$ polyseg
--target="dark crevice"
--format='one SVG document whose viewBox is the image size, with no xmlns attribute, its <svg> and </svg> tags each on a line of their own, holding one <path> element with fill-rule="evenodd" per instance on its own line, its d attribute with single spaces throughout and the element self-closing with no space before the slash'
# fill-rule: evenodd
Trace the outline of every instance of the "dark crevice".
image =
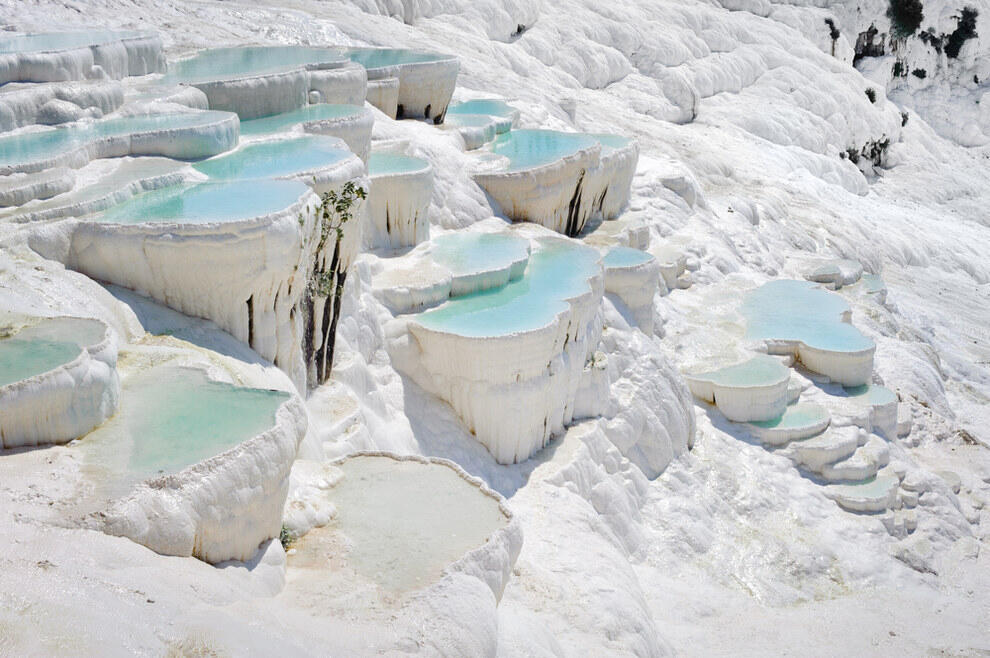
<svg viewBox="0 0 990 658">
<path fill-rule="evenodd" d="M 246 302 L 247 309 L 248 329 L 248 345 L 254 348 L 254 329 L 253 294 Z"/>
</svg>

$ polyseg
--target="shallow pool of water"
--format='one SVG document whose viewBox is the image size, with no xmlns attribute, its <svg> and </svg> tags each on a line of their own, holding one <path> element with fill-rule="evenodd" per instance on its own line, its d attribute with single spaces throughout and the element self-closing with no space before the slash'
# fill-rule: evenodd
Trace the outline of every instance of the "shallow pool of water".
<svg viewBox="0 0 990 658">
<path fill-rule="evenodd" d="M 287 176 L 327 168 L 351 157 L 351 152 L 336 139 L 317 136 L 303 136 L 295 138 L 248 144 L 232 152 L 218 156 L 194 165 L 195 169 L 215 180 L 242 180 L 246 179 Z"/>
<path fill-rule="evenodd" d="M 865 404 L 877 406 L 897 402 L 897 397 L 893 392 L 882 386 L 868 384 L 854 387 L 844 387 L 844 391 L 848 397 Z"/>
<path fill-rule="evenodd" d="M 454 298 L 437 308 L 418 315 L 416 319 L 422 326 L 435 330 L 471 337 L 491 337 L 533 330 L 547 326 L 557 314 L 567 310 L 569 304 L 564 300 L 576 297 L 589 290 L 588 278 L 600 270 L 599 253 L 594 249 L 560 240 L 539 240 L 540 246 L 531 254 L 524 276 L 501 288 L 477 292 Z"/>
<path fill-rule="evenodd" d="M 368 163 L 369 175 L 375 176 L 380 175 L 410 173 L 424 170 L 430 166 L 426 160 L 406 155 L 389 153 L 371 153 Z"/>
<path fill-rule="evenodd" d="M 0 164 L 17 164 L 47 159 L 101 138 L 172 129 L 181 129 L 212 124 L 230 117 L 230 113 L 211 111 L 174 113 L 156 115 L 119 117 L 104 120 L 79 122 L 62 127 L 4 137 L 0 138 Z"/>
<path fill-rule="evenodd" d="M 617 246 L 609 249 L 603 259 L 603 265 L 607 268 L 614 267 L 618 268 L 625 267 L 633 267 L 647 263 L 654 259 L 651 255 L 641 250 L 622 246 Z"/>
<path fill-rule="evenodd" d="M 498 137 L 492 145 L 492 151 L 509 159 L 508 171 L 516 171 L 541 166 L 555 162 L 580 150 L 592 147 L 598 142 L 595 138 L 586 134 L 534 129 L 521 129 L 511 131 Z"/>
<path fill-rule="evenodd" d="M 81 447 L 90 466 L 104 473 L 107 479 L 104 483 L 112 495 L 122 495 L 134 484 L 152 477 L 175 473 L 191 465 L 216 455 L 273 427 L 277 410 L 291 396 L 284 392 L 241 387 L 209 380 L 203 370 L 165 365 L 126 378 L 123 386 L 120 410 L 111 421 L 83 438 Z"/>
<path fill-rule="evenodd" d="M 127 224 L 170 222 L 197 224 L 201 223 L 238 221 L 271 214 L 284 210 L 300 199 L 309 189 L 306 184 L 298 181 L 259 179 L 184 184 L 143 193 L 98 215 L 96 221 Z"/>
<path fill-rule="evenodd" d="M 142 33 L 134 31 L 89 30 L 61 32 L 37 33 L 18 35 L 0 38 L 0 53 L 35 52 L 57 51 L 81 48 L 142 36 Z"/>
<path fill-rule="evenodd" d="M 320 103 L 305 106 L 288 112 L 262 117 L 241 122 L 240 127 L 241 136 L 249 136 L 269 134 L 286 131 L 296 125 L 308 122 L 357 116 L 362 113 L 363 108 L 355 105 L 333 104 Z"/>
<path fill-rule="evenodd" d="M 72 361 L 81 353 L 83 348 L 102 342 L 106 330 L 102 323 L 94 320 L 71 318 L 52 318 L 41 320 L 35 324 L 24 328 L 7 338 L 0 339 L 0 387 L 47 372 Z"/>
<path fill-rule="evenodd" d="M 691 376 L 695 379 L 708 381 L 727 387 L 741 387 L 768 386 L 779 382 L 789 377 L 789 370 L 776 358 L 760 354 L 743 363 L 723 368 L 711 372 Z"/>
<path fill-rule="evenodd" d="M 452 114 L 479 115 L 484 115 L 500 117 L 511 117 L 516 110 L 501 99 L 476 99 L 450 105 L 447 111 L 448 116 Z"/>
<path fill-rule="evenodd" d="M 841 321 L 841 315 L 849 310 L 849 306 L 841 296 L 821 288 L 813 282 L 791 280 L 776 280 L 768 283 L 747 294 L 741 308 L 747 322 L 747 337 L 752 339 L 767 340 L 799 341 L 811 347 L 834 352 L 859 352 L 873 347 L 874 343 L 850 324 Z"/>
<path fill-rule="evenodd" d="M 486 495 L 446 465 L 394 460 L 388 457 L 359 456 L 342 461 L 343 479 L 328 492 L 338 512 L 331 527 L 346 537 L 351 545 L 345 563 L 363 576 L 390 590 L 403 591 L 423 587 L 439 579 L 444 568 L 470 551 L 484 544 L 489 536 L 508 522 L 496 499 Z"/>
<path fill-rule="evenodd" d="M 431 254 L 434 261 L 448 269 L 456 277 L 478 272 L 506 267 L 515 262 L 527 259 L 529 251 L 529 240 L 514 235 L 503 233 L 481 233 L 457 232 L 437 237 L 433 240 L 435 247 Z"/>
<path fill-rule="evenodd" d="M 829 420 L 828 411 L 820 405 L 812 403 L 798 403 L 787 407 L 782 415 L 774 419 L 766 421 L 753 421 L 751 424 L 761 428 L 770 429 L 798 429 L 816 426 Z"/>
<path fill-rule="evenodd" d="M 330 48 L 320 48 L 304 46 L 250 46 L 211 49 L 203 51 L 191 57 L 170 63 L 169 70 L 163 79 L 163 83 L 195 83 L 221 80 L 252 75 L 271 74 L 292 70 L 308 65 L 330 65 L 343 62 L 344 58 L 338 50 Z"/>
<path fill-rule="evenodd" d="M 435 53 L 413 50 L 381 48 L 351 48 L 342 50 L 342 54 L 352 61 L 361 65 L 367 69 L 372 69 L 405 64 L 430 62 L 451 59 L 453 57 Z"/>
</svg>

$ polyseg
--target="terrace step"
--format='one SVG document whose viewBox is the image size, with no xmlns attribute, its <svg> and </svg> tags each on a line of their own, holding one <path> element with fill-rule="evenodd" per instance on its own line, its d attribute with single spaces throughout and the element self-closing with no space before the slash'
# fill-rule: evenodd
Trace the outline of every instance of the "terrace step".
<svg viewBox="0 0 990 658">
<path fill-rule="evenodd" d="M 819 472 L 828 464 L 833 464 L 849 457 L 855 453 L 860 444 L 862 437 L 859 428 L 849 426 L 840 428 L 832 428 L 814 437 L 800 441 L 794 441 L 787 448 L 792 459 L 812 471 Z"/>
<path fill-rule="evenodd" d="M 787 407 L 782 415 L 772 420 L 749 423 L 747 427 L 751 434 L 759 438 L 766 444 L 774 446 L 781 446 L 793 441 L 807 439 L 819 435 L 829 427 L 830 419 L 828 411 L 820 405 L 812 403 L 797 403 Z"/>
<path fill-rule="evenodd" d="M 876 476 L 858 483 L 829 485 L 825 489 L 825 495 L 836 502 L 839 506 L 848 511 L 859 512 L 880 512 L 890 508 L 895 504 L 899 481 L 896 475 L 881 473 Z"/>
<path fill-rule="evenodd" d="M 838 482 L 861 481 L 875 476 L 880 468 L 886 466 L 889 461 L 889 447 L 883 439 L 873 436 L 868 440 L 866 444 L 860 447 L 849 457 L 823 467 L 820 472 L 823 478 L 831 482 Z"/>
</svg>

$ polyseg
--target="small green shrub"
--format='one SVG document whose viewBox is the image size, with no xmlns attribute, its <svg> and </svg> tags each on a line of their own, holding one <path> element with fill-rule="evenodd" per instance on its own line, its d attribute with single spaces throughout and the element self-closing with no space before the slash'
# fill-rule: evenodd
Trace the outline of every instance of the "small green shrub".
<svg viewBox="0 0 990 658">
<path fill-rule="evenodd" d="M 284 524 L 281 528 L 279 536 L 279 540 L 283 548 L 284 549 L 288 549 L 291 544 L 295 539 L 292 534 Z"/>
<path fill-rule="evenodd" d="M 865 91 L 866 95 L 871 103 L 875 104 L 877 101 L 876 91 L 872 88 L 867 88 Z"/>
<path fill-rule="evenodd" d="M 886 15 L 891 20 L 893 36 L 903 38 L 914 34 L 920 26 L 924 17 L 922 0 L 890 0 Z"/>
<path fill-rule="evenodd" d="M 976 21 L 978 16 L 978 12 L 975 8 L 967 7 L 962 10 L 957 27 L 948 37 L 945 49 L 946 56 L 952 58 L 957 58 L 962 47 L 966 40 L 977 37 L 976 26 Z"/>
</svg>

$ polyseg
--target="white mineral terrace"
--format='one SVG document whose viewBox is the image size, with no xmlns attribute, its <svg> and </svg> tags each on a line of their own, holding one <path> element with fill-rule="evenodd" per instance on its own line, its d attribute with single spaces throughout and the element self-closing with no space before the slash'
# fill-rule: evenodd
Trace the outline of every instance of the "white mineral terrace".
<svg viewBox="0 0 990 658">
<path fill-rule="evenodd" d="M 362 106 L 322 103 L 317 103 L 283 113 L 258 118 L 241 122 L 241 138 L 252 138 L 272 135 L 300 129 L 307 133 L 327 135 L 342 139 L 353 152 L 366 163 L 370 154 L 372 129 L 374 122 L 374 117 L 371 111 Z"/>
<path fill-rule="evenodd" d="M 224 112 L 201 111 L 137 116 L 124 116 L 93 121 L 83 121 L 55 128 L 26 132 L 0 137 L 0 175 L 22 172 L 33 173 L 59 166 L 79 168 L 95 159 L 128 156 L 162 156 L 182 160 L 194 160 L 211 156 L 231 149 L 238 142 L 239 124 L 236 114 Z"/>
<path fill-rule="evenodd" d="M 343 51 L 347 57 L 366 69 L 368 80 L 373 81 L 398 79 L 398 87 L 395 97 L 395 113 L 392 118 L 422 118 L 431 119 L 438 124 L 443 122 L 456 82 L 460 67 L 458 59 L 452 56 L 422 51 L 381 48 L 350 48 Z M 393 82 L 376 87 L 378 103 L 373 103 L 386 114 L 391 105 Z"/>
<path fill-rule="evenodd" d="M 127 376 L 122 389 L 120 413 L 102 427 L 84 437 L 76 447 L 83 457 L 86 474 L 99 498 L 106 501 L 104 508 L 85 522 L 108 533 L 127 537 L 165 555 L 193 556 L 208 562 L 251 559 L 263 541 L 278 536 L 291 466 L 306 428 L 306 414 L 299 398 L 284 392 L 240 387 L 212 380 L 200 369 L 166 364 Z"/>
<path fill-rule="evenodd" d="M 160 72 L 166 67 L 161 38 L 156 33 L 130 31 L 92 30 L 25 34 L 16 34 L 0 37 L 0 85 L 12 82 L 45 82 L 99 78 L 116 78 Z"/>
<path fill-rule="evenodd" d="M 173 63 L 161 83 L 191 85 L 206 94 L 211 109 L 235 112 L 244 120 L 293 111 L 311 103 L 362 105 L 366 95 L 367 74 L 361 66 L 348 62 L 336 49 L 296 46 L 222 48 L 203 51 L 191 57 Z"/>
<path fill-rule="evenodd" d="M 351 597 L 379 596 L 386 599 L 433 586 L 448 574 L 456 573 L 474 576 L 487 585 L 496 601 L 500 599 L 522 545 L 521 529 L 501 497 L 451 461 L 380 453 L 360 453 L 332 462 L 332 484 L 318 495 L 325 496 L 337 511 L 331 523 L 315 529 L 293 544 L 294 552 L 290 555 L 287 592 L 321 590 L 320 599 L 332 593 L 337 605 Z"/>
<path fill-rule="evenodd" d="M 729 419 L 737 422 L 758 421 L 769 421 L 779 417 L 784 412 L 787 402 L 790 370 L 777 359 L 766 355 L 757 355 L 746 362 L 712 371 L 684 375 L 689 387 L 695 396 L 715 405 Z"/>
<path fill-rule="evenodd" d="M 7 317 L 0 342 L 0 447 L 9 448 L 67 442 L 83 435 L 116 413 L 120 388 L 116 367 L 117 357 L 117 339 L 111 330 L 100 320 L 64 317 L 35 319 Z"/>
<path fill-rule="evenodd" d="M 492 152 L 504 159 L 502 167 L 478 172 L 473 177 L 498 204 L 502 212 L 512 220 L 538 223 L 569 236 L 580 234 L 589 218 L 613 219 L 628 201 L 631 183 L 638 159 L 638 147 L 635 141 L 615 136 L 591 135 L 544 130 L 511 130 L 497 138 L 491 147 Z"/>
<path fill-rule="evenodd" d="M 841 296 L 822 289 L 813 282 L 786 280 L 779 280 L 770 282 L 747 294 L 741 310 L 746 319 L 748 338 L 765 342 L 772 354 L 792 354 L 811 370 L 825 375 L 835 382 L 847 386 L 858 386 L 869 383 L 872 375 L 875 344 L 851 325 L 851 309 Z"/>
<path fill-rule="evenodd" d="M 449 402 L 473 434 L 501 464 L 527 460 L 570 422 L 585 365 L 597 345 L 600 328 L 593 322 L 603 291 L 602 259 L 596 250 L 561 239 L 542 237 L 535 240 L 524 276 L 504 286 L 456 297 L 436 308 L 395 324 L 390 330 L 389 351 L 397 368 L 427 390 Z"/>
<path fill-rule="evenodd" d="M 375 249 L 390 249 L 413 246 L 429 238 L 429 208 L 433 190 L 433 169 L 426 160 L 396 153 L 382 152 L 371 154 L 368 163 L 370 182 L 368 210 L 370 216 L 365 228 L 363 241 L 366 248 Z"/>
<path fill-rule="evenodd" d="M 493 120 L 496 133 L 502 134 L 517 126 L 520 119 L 520 112 L 516 109 L 501 99 L 473 99 L 451 104 L 448 109 L 446 120 L 453 119 L 455 115 L 482 116 L 489 117 Z"/>
<path fill-rule="evenodd" d="M 52 125 L 75 121 L 85 118 L 99 118 L 118 109 L 124 102 L 124 86 L 118 81 L 93 81 L 40 84 L 24 84 L 8 83 L 0 97 L 0 131 L 8 131 L 35 124 Z"/>
<path fill-rule="evenodd" d="M 655 258 L 650 254 L 638 249 L 618 246 L 608 249 L 603 259 L 605 278 L 605 290 L 619 297 L 631 312 L 633 323 L 647 334 L 652 334 L 654 326 L 654 298 L 659 288 L 660 268 Z"/>
</svg>

